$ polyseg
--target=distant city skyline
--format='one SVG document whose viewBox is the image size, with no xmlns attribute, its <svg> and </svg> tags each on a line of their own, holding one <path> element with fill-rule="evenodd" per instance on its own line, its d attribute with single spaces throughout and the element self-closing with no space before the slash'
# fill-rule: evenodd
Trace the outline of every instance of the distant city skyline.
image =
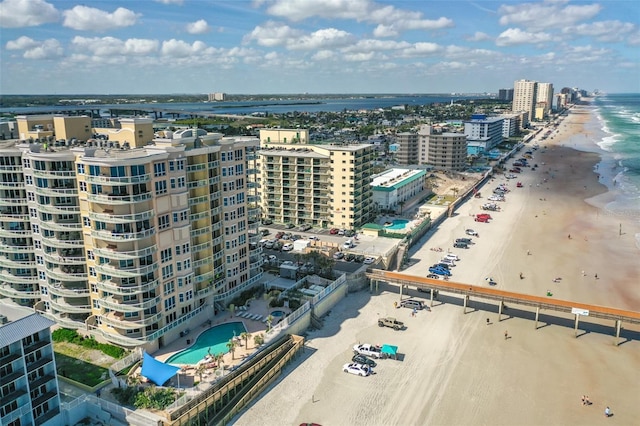
<svg viewBox="0 0 640 426">
<path fill-rule="evenodd" d="M 55 0 L 3 0 L 0 4 L 0 94 L 140 94 L 225 92 L 230 94 L 291 93 L 495 93 L 502 88 L 513 88 L 514 80 L 527 79 L 552 83 L 558 92 L 563 86 L 608 92 L 640 92 L 640 31 L 639 27 L 640 7 L 637 2 L 622 0 L 587 2 L 552 0 L 539 2 L 505 1 L 469 1 L 277 0 L 232 1 L 149 0 L 145 1 L 95 0 L 85 3 Z"/>
</svg>

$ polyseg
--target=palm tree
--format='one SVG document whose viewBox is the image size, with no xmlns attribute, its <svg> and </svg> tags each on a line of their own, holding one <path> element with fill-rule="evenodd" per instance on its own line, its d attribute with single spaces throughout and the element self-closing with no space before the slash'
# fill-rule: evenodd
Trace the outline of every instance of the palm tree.
<svg viewBox="0 0 640 426">
<path fill-rule="evenodd" d="M 452 187 L 454 188 L 451 188 L 452 193 L 453 191 L 454 197 L 457 196 L 457 195 L 459 191 L 460 190 L 456 187 Z"/>
<path fill-rule="evenodd" d="M 271 325 L 273 320 L 274 319 L 272 315 L 268 315 L 266 319 L 267 327 L 267 331 L 268 333 L 271 329 Z"/>
<path fill-rule="evenodd" d="M 200 381 L 201 383 L 202 381 L 202 376 L 204 372 L 206 369 L 206 365 L 203 363 L 202 363 L 198 365 L 196 369 L 196 374 L 198 374 Z"/>
<path fill-rule="evenodd" d="M 248 339 L 250 336 L 250 334 L 249 333 L 245 331 L 240 334 L 240 338 L 244 340 L 245 342 L 245 348 L 248 349 Z"/>
<path fill-rule="evenodd" d="M 214 355 L 214 357 L 215 361 L 218 367 L 218 368 L 222 369 L 222 365 L 224 364 L 224 354 L 222 353 L 218 353 Z"/>
<path fill-rule="evenodd" d="M 256 347 L 264 343 L 264 335 L 262 334 L 258 334 L 254 335 L 254 342 L 256 346 Z"/>
<path fill-rule="evenodd" d="M 236 343 L 234 339 L 230 339 L 226 346 L 228 348 L 232 355 L 232 360 L 235 359 L 234 356 L 236 345 Z"/>
</svg>

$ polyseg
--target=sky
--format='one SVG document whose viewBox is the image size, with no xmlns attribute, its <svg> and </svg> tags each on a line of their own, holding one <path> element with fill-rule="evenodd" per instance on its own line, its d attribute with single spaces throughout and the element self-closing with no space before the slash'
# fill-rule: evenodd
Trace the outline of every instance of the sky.
<svg viewBox="0 0 640 426">
<path fill-rule="evenodd" d="M 640 92 L 640 0 L 571 1 L 567 0 L 526 1 L 444 0 L 381 1 L 373 0 L 83 0 L 1 0 L 0 5 L 0 94 L 200 94 L 218 92 L 233 94 L 352 93 L 493 93 L 502 88 L 512 88 L 515 80 L 525 79 L 552 83 L 556 91 L 566 86 L 611 93 Z"/>
</svg>

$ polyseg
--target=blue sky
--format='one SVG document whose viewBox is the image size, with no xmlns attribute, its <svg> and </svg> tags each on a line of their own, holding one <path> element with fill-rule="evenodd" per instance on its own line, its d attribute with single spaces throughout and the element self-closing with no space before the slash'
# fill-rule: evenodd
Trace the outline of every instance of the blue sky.
<svg viewBox="0 0 640 426">
<path fill-rule="evenodd" d="M 401 93 L 492 92 L 512 86 L 517 78 L 553 83 L 557 91 L 564 86 L 611 92 L 640 92 L 640 2 L 632 0 L 571 1 L 563 0 L 534 1 L 434 0 L 393 1 L 355 0 L 258 0 L 250 1 L 168 0 L 107 1 L 1 0 L 0 5 L 0 94 L 140 94 L 224 92 L 229 93 Z"/>
</svg>

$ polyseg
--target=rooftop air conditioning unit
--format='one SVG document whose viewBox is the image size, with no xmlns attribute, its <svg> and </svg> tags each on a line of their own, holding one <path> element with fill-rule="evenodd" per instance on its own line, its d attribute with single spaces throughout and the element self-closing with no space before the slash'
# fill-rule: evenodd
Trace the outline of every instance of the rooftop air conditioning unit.
<svg viewBox="0 0 640 426">
<path fill-rule="evenodd" d="M 3 325 L 8 323 L 9 322 L 7 316 L 0 314 L 0 325 Z"/>
</svg>

